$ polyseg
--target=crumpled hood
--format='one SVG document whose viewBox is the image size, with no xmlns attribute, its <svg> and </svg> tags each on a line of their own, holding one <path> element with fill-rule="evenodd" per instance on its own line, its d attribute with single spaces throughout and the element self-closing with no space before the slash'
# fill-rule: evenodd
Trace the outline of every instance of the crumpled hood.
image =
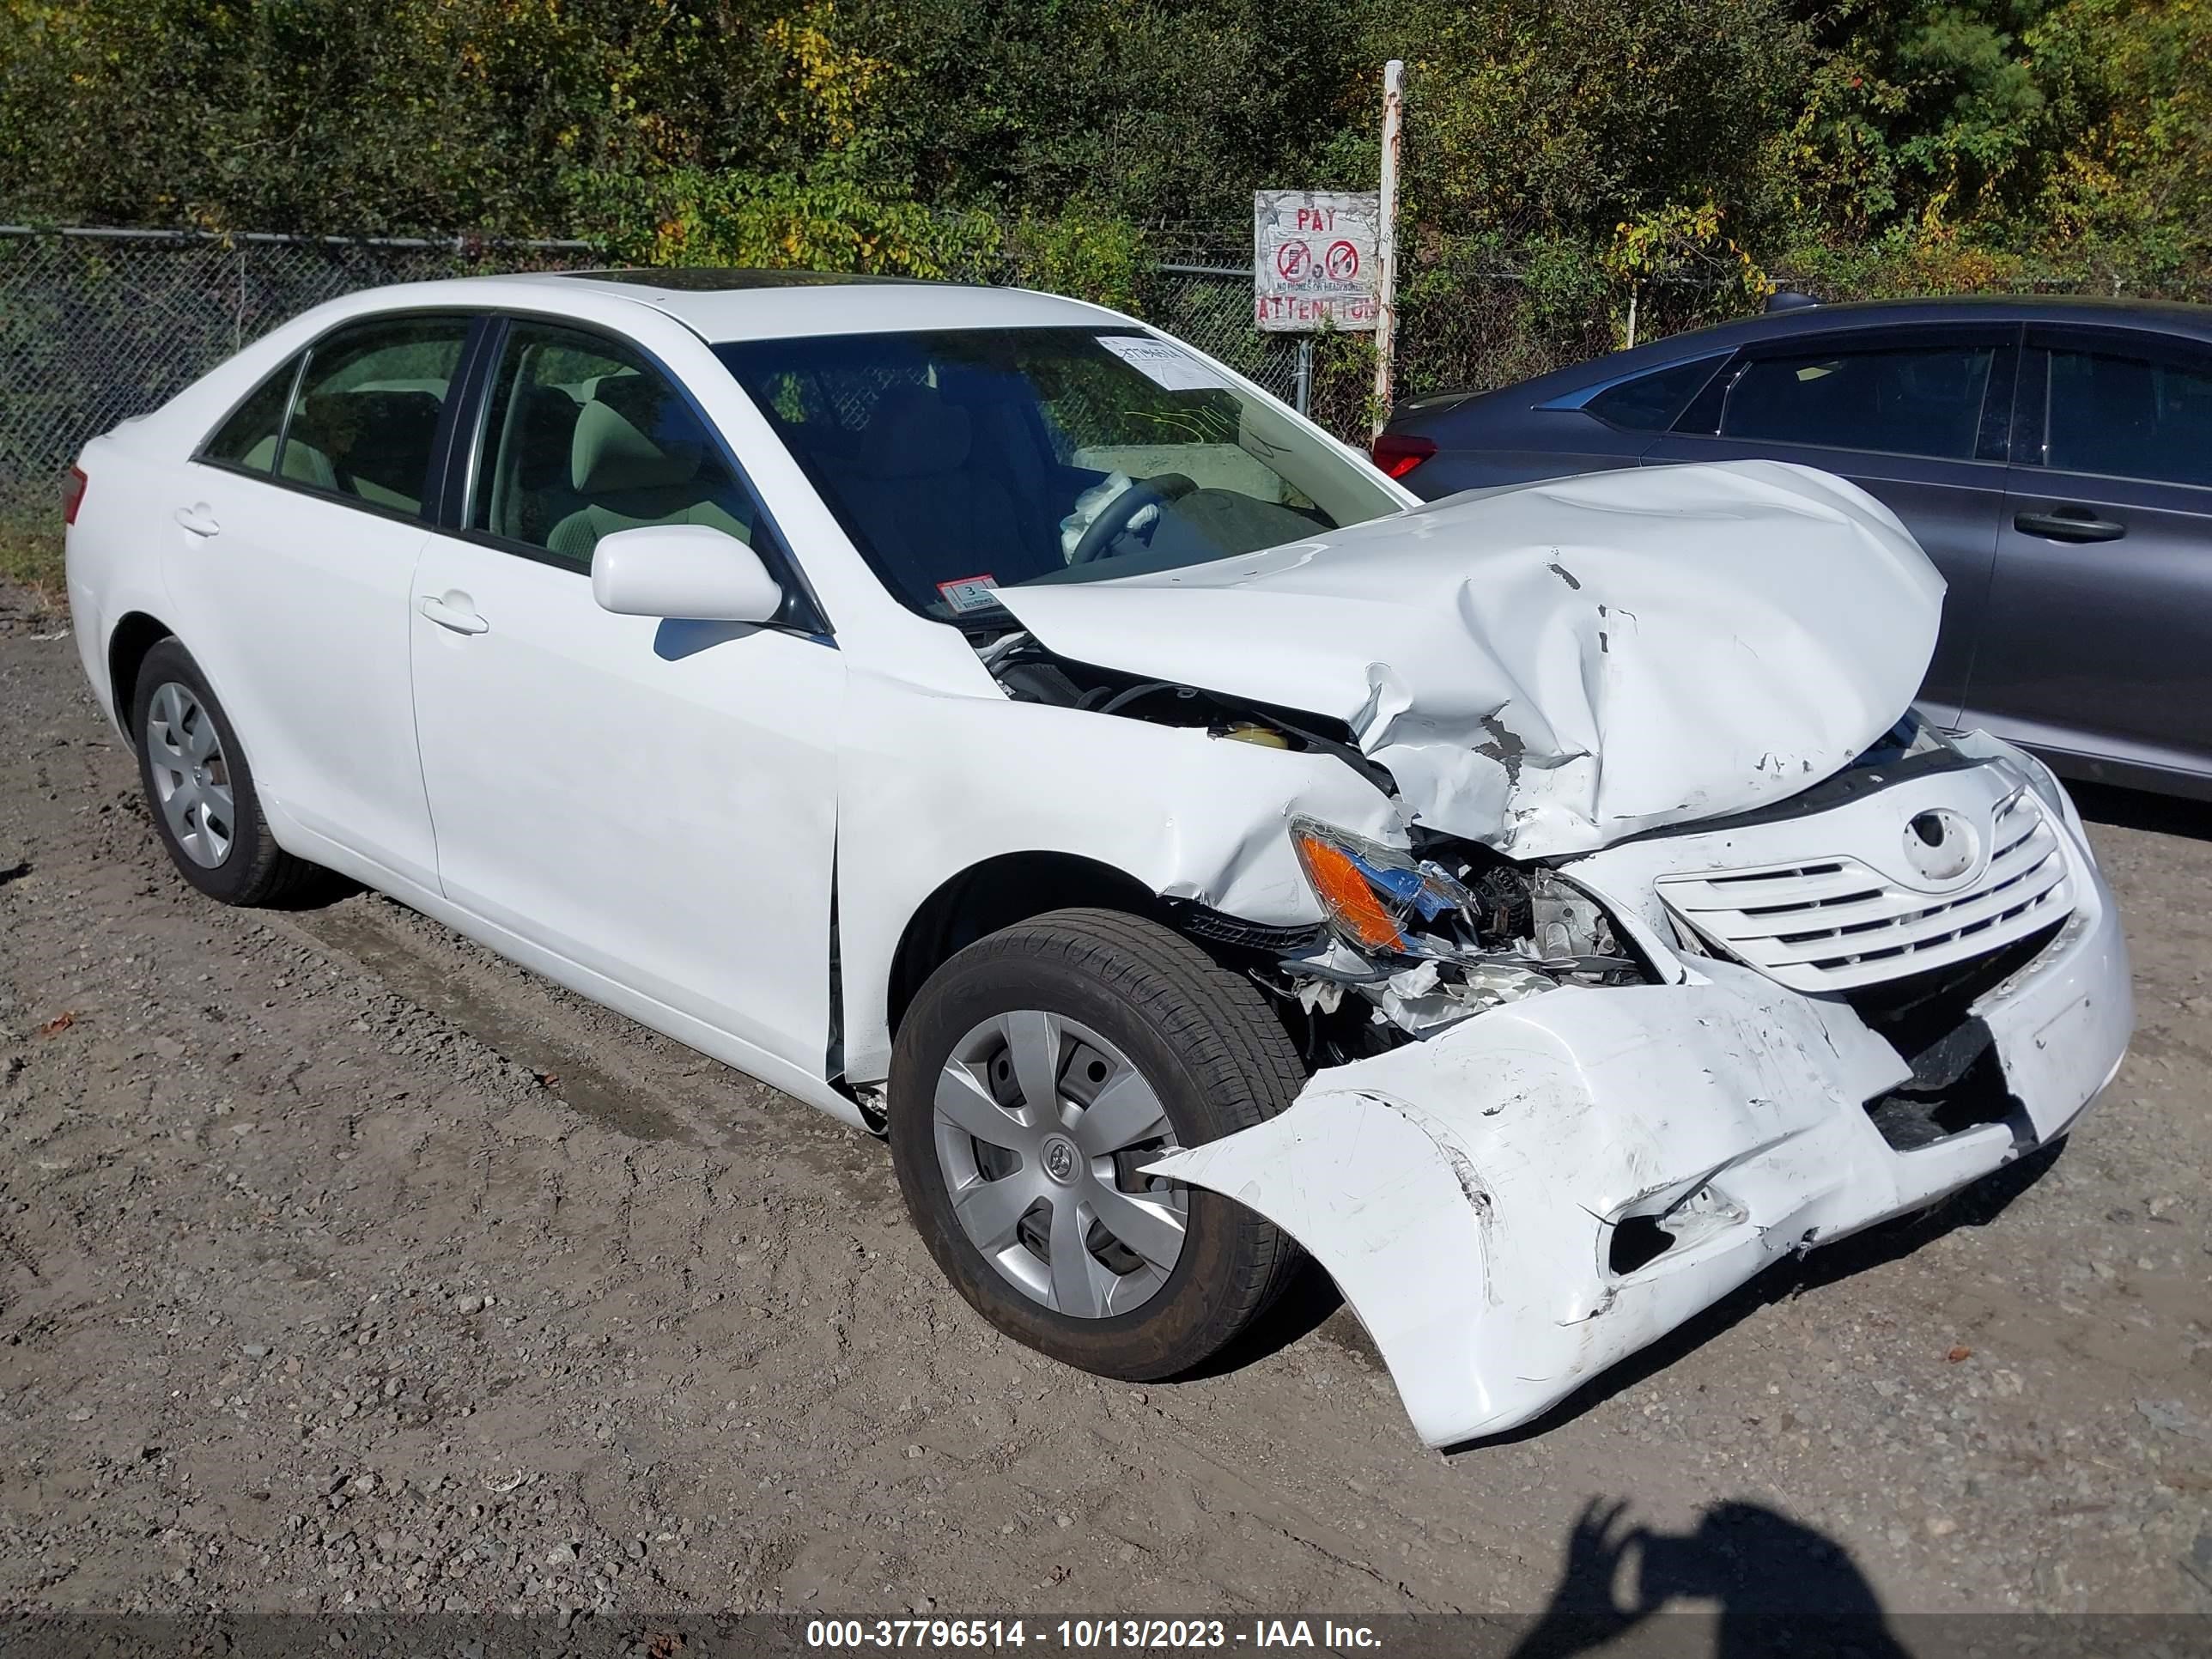
<svg viewBox="0 0 2212 1659">
<path fill-rule="evenodd" d="M 1832 774 L 1873 744 L 1910 707 L 1935 646 L 1944 581 L 1894 514 L 1853 484 L 1803 466 L 1750 461 L 1611 471 L 1477 494 L 1243 557 L 1120 580 L 1001 589 L 995 597 L 1045 647 L 1069 659 L 1343 720 L 1364 752 L 1390 772 L 1415 822 L 1520 856 L 1588 851 L 1644 830 L 1735 812 L 1792 794 Z"/>
</svg>

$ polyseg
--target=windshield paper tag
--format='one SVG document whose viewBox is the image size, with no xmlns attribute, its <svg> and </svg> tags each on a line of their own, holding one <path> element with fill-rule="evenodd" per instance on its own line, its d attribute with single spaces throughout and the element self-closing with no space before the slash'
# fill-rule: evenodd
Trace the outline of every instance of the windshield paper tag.
<svg viewBox="0 0 2212 1659">
<path fill-rule="evenodd" d="M 1164 340 L 1141 337 L 1109 335 L 1098 337 L 1099 343 L 1129 364 L 1161 388 L 1170 391 L 1220 389 L 1224 384 L 1218 374 L 1177 347 Z"/>
<path fill-rule="evenodd" d="M 937 584 L 938 592 L 955 613 L 964 613 L 994 608 L 999 604 L 995 598 L 996 583 L 994 576 L 988 574 L 954 580 Z"/>
</svg>

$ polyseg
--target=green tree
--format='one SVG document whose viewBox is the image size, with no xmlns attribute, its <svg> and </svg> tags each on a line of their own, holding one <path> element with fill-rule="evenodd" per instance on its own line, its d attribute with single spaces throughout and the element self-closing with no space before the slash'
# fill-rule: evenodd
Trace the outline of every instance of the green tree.
<svg viewBox="0 0 2212 1659">
<path fill-rule="evenodd" d="M 1496 230 L 1607 245 L 1618 223 L 1674 206 L 1711 203 L 1748 234 L 1775 222 L 1786 204 L 1777 188 L 1778 137 L 1795 109 L 1808 64 L 1806 30 L 1770 0 L 1500 0 L 1478 6 L 1427 0 L 1400 11 L 1390 37 L 1409 64 L 1419 118 L 1408 124 L 1410 206 L 1421 221 L 1463 234 Z"/>
</svg>

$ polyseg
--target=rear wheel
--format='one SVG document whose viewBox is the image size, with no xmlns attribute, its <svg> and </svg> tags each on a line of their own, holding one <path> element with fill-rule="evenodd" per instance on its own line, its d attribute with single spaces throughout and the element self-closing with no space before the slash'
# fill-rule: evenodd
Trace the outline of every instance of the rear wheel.
<svg viewBox="0 0 2212 1659">
<path fill-rule="evenodd" d="M 1137 1381 L 1164 1378 L 1195 1367 L 1238 1336 L 1281 1291 L 1301 1258 L 1287 1235 L 1229 1198 L 1144 1174 L 1154 1159 L 1259 1123 L 1287 1106 L 1304 1080 L 1296 1050 L 1257 988 L 1161 925 L 1116 911 L 1057 911 L 981 940 L 953 957 L 926 983 L 902 1024 L 890 1078 L 889 1140 L 907 1206 L 935 1259 L 964 1297 L 998 1328 L 1055 1358 L 1096 1373 Z"/>
<path fill-rule="evenodd" d="M 155 644 L 140 665 L 131 721 L 144 788 L 158 835 L 181 873 L 201 890 L 226 903 L 245 906 L 277 903 L 296 896 L 322 872 L 278 848 L 262 816 L 245 754 L 224 712 L 189 653 L 172 637 Z"/>
</svg>

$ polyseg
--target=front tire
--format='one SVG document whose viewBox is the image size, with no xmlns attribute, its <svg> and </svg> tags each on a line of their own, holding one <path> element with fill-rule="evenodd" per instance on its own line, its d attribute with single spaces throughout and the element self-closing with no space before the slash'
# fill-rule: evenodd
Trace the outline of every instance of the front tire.
<svg viewBox="0 0 2212 1659">
<path fill-rule="evenodd" d="M 273 905 L 295 897 L 320 875 L 319 867 L 284 852 L 276 842 L 262 814 L 244 750 L 228 719 L 190 653 L 172 636 L 155 644 L 143 659 L 137 679 L 131 726 L 138 756 L 143 785 L 158 835 L 179 872 L 199 890 L 222 902 L 238 906 Z"/>
<path fill-rule="evenodd" d="M 1057 911 L 984 939 L 957 953 L 927 981 L 902 1023 L 890 1072 L 888 1137 L 906 1205 L 934 1259 L 965 1299 L 1000 1329 L 1053 1358 L 1092 1373 L 1138 1382 L 1168 1378 L 1197 1367 L 1238 1337 L 1281 1292 L 1302 1259 L 1295 1244 L 1273 1224 L 1224 1196 L 1142 1176 L 1149 1160 L 1252 1127 L 1286 1108 L 1304 1080 L 1296 1049 L 1258 988 L 1160 924 L 1116 911 Z"/>
</svg>

